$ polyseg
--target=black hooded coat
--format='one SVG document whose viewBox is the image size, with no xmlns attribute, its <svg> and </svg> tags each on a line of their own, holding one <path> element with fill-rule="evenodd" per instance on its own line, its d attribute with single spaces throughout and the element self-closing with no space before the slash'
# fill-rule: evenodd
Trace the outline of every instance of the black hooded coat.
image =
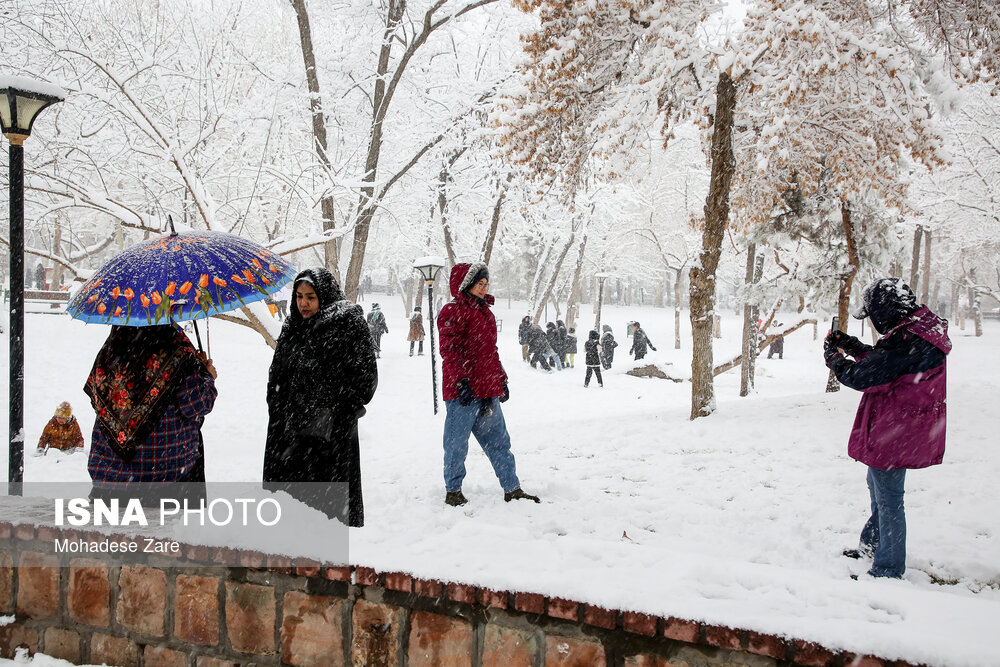
<svg viewBox="0 0 1000 667">
<path fill-rule="evenodd" d="M 644 358 L 650 348 L 654 350 L 656 349 L 651 342 L 645 332 L 641 327 L 636 327 L 633 336 L 633 343 L 629 353 L 634 354 L 634 356 L 637 361 Z"/>
<path fill-rule="evenodd" d="M 373 342 L 361 307 L 347 300 L 333 276 L 324 268 L 302 270 L 295 278 L 293 292 L 303 282 L 311 283 L 318 297 L 320 310 L 308 319 L 302 318 L 294 298 L 277 344 L 270 369 L 267 390 L 269 418 L 263 469 L 263 482 L 309 482 L 314 484 L 267 485 L 268 488 L 282 488 L 298 499 L 351 526 L 362 526 L 364 522 L 358 431 L 358 420 L 375 393 L 378 377 Z M 349 496 L 349 503 L 343 503 L 344 482 Z M 322 484 L 331 482 L 340 483 L 332 487 Z"/>
</svg>

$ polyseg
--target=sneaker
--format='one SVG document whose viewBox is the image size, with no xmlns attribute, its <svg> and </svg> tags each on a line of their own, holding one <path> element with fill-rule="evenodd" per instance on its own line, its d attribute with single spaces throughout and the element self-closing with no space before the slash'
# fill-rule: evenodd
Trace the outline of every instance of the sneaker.
<svg viewBox="0 0 1000 667">
<path fill-rule="evenodd" d="M 853 559 L 858 560 L 864 558 L 868 558 L 872 557 L 872 553 L 866 550 L 858 549 L 845 549 L 842 553 L 843 556 Z"/>
<path fill-rule="evenodd" d="M 525 493 L 522 489 L 518 488 L 510 492 L 505 493 L 504 498 L 505 502 L 509 502 L 512 500 L 518 500 L 520 499 L 531 500 L 536 503 L 540 503 L 540 499 L 536 496 Z"/>
<path fill-rule="evenodd" d="M 468 499 L 463 494 L 460 490 L 453 492 L 446 492 L 445 503 L 451 506 L 461 506 L 468 503 Z"/>
</svg>

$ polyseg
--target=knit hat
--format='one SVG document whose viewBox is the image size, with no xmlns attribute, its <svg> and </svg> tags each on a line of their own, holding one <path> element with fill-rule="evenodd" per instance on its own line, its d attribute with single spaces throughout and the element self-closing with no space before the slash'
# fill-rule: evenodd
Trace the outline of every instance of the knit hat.
<svg viewBox="0 0 1000 667">
<path fill-rule="evenodd" d="M 55 411 L 54 415 L 55 417 L 70 418 L 72 415 L 72 410 L 71 406 L 69 402 L 63 401 L 58 406 Z"/>
</svg>

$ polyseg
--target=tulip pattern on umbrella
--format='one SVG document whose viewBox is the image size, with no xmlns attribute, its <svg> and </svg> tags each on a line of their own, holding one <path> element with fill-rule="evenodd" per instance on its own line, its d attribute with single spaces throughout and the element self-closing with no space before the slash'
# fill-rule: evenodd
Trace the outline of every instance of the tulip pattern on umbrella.
<svg viewBox="0 0 1000 667">
<path fill-rule="evenodd" d="M 226 233 L 205 231 L 180 233 L 142 242 L 119 253 L 93 275 L 74 295 L 66 308 L 73 317 L 87 322 L 131 326 L 146 326 L 202 318 L 232 310 L 262 299 L 277 291 L 295 275 L 296 269 L 279 255 L 245 238 Z"/>
</svg>

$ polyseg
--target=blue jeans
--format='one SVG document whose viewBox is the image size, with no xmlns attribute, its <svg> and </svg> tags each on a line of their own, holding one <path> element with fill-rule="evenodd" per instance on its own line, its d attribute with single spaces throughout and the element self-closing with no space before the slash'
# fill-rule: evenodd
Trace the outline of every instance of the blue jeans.
<svg viewBox="0 0 1000 667">
<path fill-rule="evenodd" d="M 558 355 L 554 354 L 546 355 L 549 365 L 555 367 L 556 369 L 561 371 L 564 368 Z"/>
<path fill-rule="evenodd" d="M 874 552 L 874 560 L 869 574 L 876 577 L 901 578 L 905 570 L 906 546 L 906 527 L 903 498 L 906 469 L 883 470 L 869 467 L 867 477 L 871 500 L 871 515 L 861 533 L 860 543 L 861 551 Z"/>
<path fill-rule="evenodd" d="M 488 458 L 505 493 L 520 488 L 514 457 L 510 449 L 510 440 L 498 398 L 475 399 L 470 405 L 464 406 L 456 399 L 446 400 L 446 417 L 444 429 L 444 477 L 447 492 L 460 491 L 466 474 L 465 461 L 468 451 L 469 435 L 474 435 Z"/>
</svg>

